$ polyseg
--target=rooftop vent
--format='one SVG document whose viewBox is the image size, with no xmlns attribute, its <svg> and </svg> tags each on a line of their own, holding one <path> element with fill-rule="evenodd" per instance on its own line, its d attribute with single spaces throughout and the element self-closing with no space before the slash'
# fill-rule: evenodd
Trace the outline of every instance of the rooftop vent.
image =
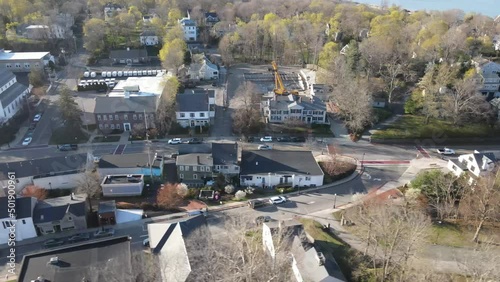
<svg viewBox="0 0 500 282">
<path fill-rule="evenodd" d="M 321 266 L 325 264 L 325 260 L 326 260 L 322 252 L 317 252 L 317 256 L 318 264 Z"/>
<path fill-rule="evenodd" d="M 50 264 L 57 264 L 59 261 L 58 257 L 51 257 L 50 260 Z"/>
</svg>

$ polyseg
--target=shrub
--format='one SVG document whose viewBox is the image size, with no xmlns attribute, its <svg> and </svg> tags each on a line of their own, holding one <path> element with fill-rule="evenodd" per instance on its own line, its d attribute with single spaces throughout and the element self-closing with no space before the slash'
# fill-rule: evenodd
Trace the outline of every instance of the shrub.
<svg viewBox="0 0 500 282">
<path fill-rule="evenodd" d="M 241 190 L 239 192 L 238 190 L 235 194 L 235 199 L 237 200 L 241 200 L 245 198 L 246 196 L 246 192 L 245 192 Z"/>
<path fill-rule="evenodd" d="M 186 184 L 182 183 L 181 183 L 177 185 L 177 193 L 182 197 L 186 197 L 188 193 L 189 190 Z"/>
<path fill-rule="evenodd" d="M 200 189 L 196 188 L 189 188 L 187 193 L 186 198 L 190 199 L 194 199 L 198 198 L 200 191 Z"/>
<path fill-rule="evenodd" d="M 232 185 L 226 185 L 224 189 L 227 194 L 231 194 L 234 193 L 235 187 Z"/>
</svg>

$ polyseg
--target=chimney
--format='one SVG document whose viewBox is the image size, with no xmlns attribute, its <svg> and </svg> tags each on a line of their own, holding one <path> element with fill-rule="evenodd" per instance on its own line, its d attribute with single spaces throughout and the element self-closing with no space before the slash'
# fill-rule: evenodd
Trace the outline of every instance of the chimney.
<svg viewBox="0 0 500 282">
<path fill-rule="evenodd" d="M 200 157 L 198 154 L 197 159 L 197 164 L 200 164 Z"/>
<path fill-rule="evenodd" d="M 74 193 L 71 193 L 70 197 L 71 195 L 71 200 L 74 200 Z"/>
</svg>

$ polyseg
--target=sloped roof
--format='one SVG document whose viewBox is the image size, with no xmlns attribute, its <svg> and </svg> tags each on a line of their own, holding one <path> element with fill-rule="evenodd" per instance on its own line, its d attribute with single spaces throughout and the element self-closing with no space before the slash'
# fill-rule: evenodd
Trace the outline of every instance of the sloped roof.
<svg viewBox="0 0 500 282">
<path fill-rule="evenodd" d="M 8 82 L 14 78 L 16 77 L 12 72 L 6 69 L 2 68 L 0 68 L 0 87 L 2 87 Z"/>
<path fill-rule="evenodd" d="M 213 164 L 212 154 L 195 153 L 192 153 L 188 154 L 180 155 L 177 157 L 176 164 L 179 165 L 189 165 L 196 166 L 200 165 L 207 166 L 213 166 L 214 162 Z"/>
<path fill-rule="evenodd" d="M 19 197 L 17 198 L 16 199 L 16 211 L 17 219 L 30 218 L 32 217 L 32 213 L 34 206 L 36 202 L 36 199 L 31 197 Z M 10 216 L 8 212 L 7 205 L 8 207 L 8 198 L 6 197 L 0 197 L 0 211 L 0 219 L 3 219 L 11 217 Z"/>
<path fill-rule="evenodd" d="M 147 50 L 145 49 L 132 49 L 128 50 L 114 50 L 110 51 L 110 58 L 115 59 L 130 59 L 137 58 L 148 57 Z"/>
<path fill-rule="evenodd" d="M 132 96 L 128 98 L 120 97 L 95 97 L 96 104 L 94 110 L 94 114 L 119 113 L 123 113 L 127 112 L 132 113 L 143 113 L 144 111 L 147 113 L 154 113 L 156 112 L 158 97 L 156 96 L 142 96 L 140 97 Z"/>
<path fill-rule="evenodd" d="M 290 151 L 270 150 L 244 151 L 242 152 L 241 169 L 241 175 L 262 174 L 274 173 L 281 174 L 295 174 L 293 173 L 308 175 L 323 175 L 323 172 L 316 161 L 311 151 Z"/>
<path fill-rule="evenodd" d="M 68 173 L 74 173 L 87 164 L 87 154 L 74 154 L 72 155 L 61 156 L 55 157 L 45 158 L 14 162 L 4 163 L 0 163 L 0 179 L 6 176 L 8 172 L 15 172 L 17 178 L 29 177 L 33 176 L 38 177 L 52 176 L 53 175 Z"/>
<path fill-rule="evenodd" d="M 2 104 L 3 107 L 6 107 L 10 104 L 16 99 L 24 92 L 28 89 L 28 87 L 20 83 L 16 82 L 3 92 L 1 93 L 0 94 L 0 100 Z"/>
<path fill-rule="evenodd" d="M 208 93 L 184 93 L 182 94 L 176 94 L 176 104 L 178 112 L 193 112 L 208 111 L 209 99 Z"/>
<path fill-rule="evenodd" d="M 100 159 L 98 164 L 99 168 L 123 168 L 144 167 L 148 167 L 149 162 L 153 162 L 152 167 L 159 167 L 161 163 L 159 160 L 154 159 L 154 155 L 149 155 L 146 153 L 132 153 L 134 154 L 107 155 L 103 155 Z"/>
<path fill-rule="evenodd" d="M 33 218 L 33 221 L 35 224 L 49 222 L 60 220 L 68 213 L 70 213 L 76 216 L 81 217 L 86 216 L 86 196 L 82 195 L 78 195 L 81 197 L 75 197 L 74 200 L 71 200 L 71 196 L 60 197 L 52 199 L 48 199 L 44 201 L 39 201 L 35 207 Z"/>
<path fill-rule="evenodd" d="M 212 152 L 213 164 L 215 165 L 219 165 L 236 164 L 238 160 L 238 144 L 236 143 L 212 143 Z"/>
</svg>

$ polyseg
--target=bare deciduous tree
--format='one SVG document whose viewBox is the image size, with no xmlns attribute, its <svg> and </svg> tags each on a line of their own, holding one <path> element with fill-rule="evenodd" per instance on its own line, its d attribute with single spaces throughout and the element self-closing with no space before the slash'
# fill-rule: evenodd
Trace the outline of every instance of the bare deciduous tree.
<svg viewBox="0 0 500 282">
<path fill-rule="evenodd" d="M 83 193 L 87 195 L 87 199 L 89 206 L 90 212 L 93 212 L 92 204 L 91 199 L 95 198 L 101 194 L 102 190 L 100 184 L 100 177 L 98 171 L 85 171 L 82 176 L 77 182 L 77 193 Z"/>
<path fill-rule="evenodd" d="M 235 109 L 233 116 L 233 129 L 241 134 L 246 136 L 254 131 L 259 128 L 261 121 L 260 104 L 259 106 L 260 101 L 255 84 L 248 82 L 246 82 L 238 88 L 236 92 L 236 96 L 231 101 L 231 108 Z"/>
</svg>

